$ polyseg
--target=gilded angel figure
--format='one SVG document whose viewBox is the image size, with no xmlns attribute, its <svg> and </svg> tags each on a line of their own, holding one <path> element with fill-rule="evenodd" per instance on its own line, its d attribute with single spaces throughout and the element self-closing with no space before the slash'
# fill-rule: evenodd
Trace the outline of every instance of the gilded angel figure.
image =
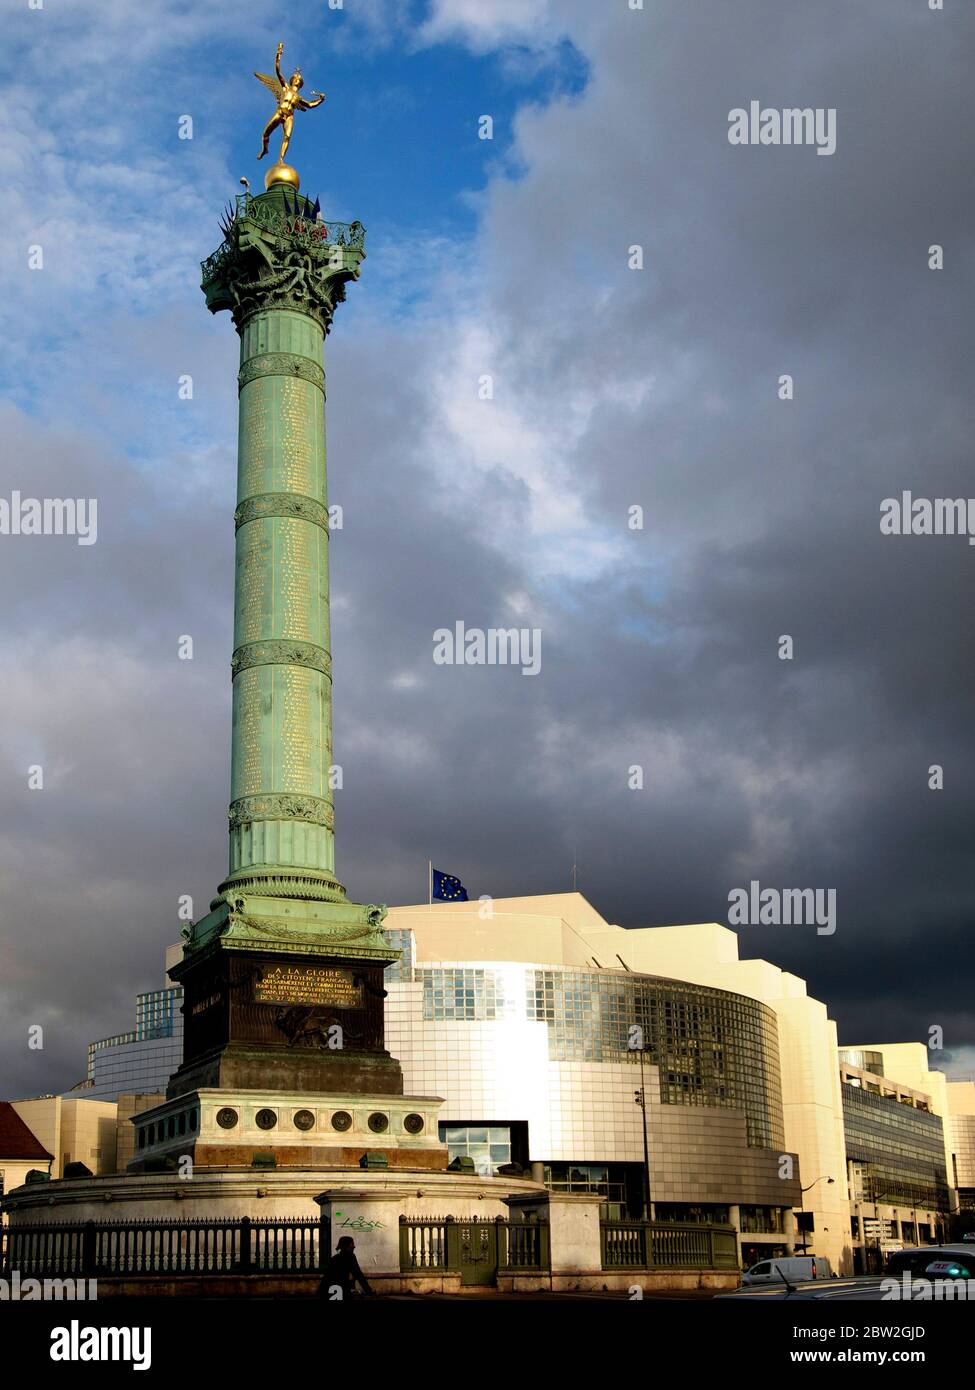
<svg viewBox="0 0 975 1390">
<path fill-rule="evenodd" d="M 289 79 L 285 80 L 281 67 L 281 56 L 283 52 L 283 43 L 278 43 L 275 58 L 275 78 L 256 71 L 254 75 L 274 94 L 278 108 L 263 130 L 262 147 L 257 159 L 262 159 L 267 152 L 271 134 L 278 127 L 282 127 L 283 139 L 278 162 L 284 163 L 292 134 L 295 111 L 313 109 L 325 100 L 324 94 L 313 92 L 314 100 L 307 100 L 300 95 L 303 79 L 300 70 L 296 68 Z"/>
</svg>

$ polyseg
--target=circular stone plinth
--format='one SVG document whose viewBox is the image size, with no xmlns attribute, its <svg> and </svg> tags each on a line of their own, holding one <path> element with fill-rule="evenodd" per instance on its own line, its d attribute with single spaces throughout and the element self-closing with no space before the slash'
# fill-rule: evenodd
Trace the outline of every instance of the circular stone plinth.
<svg viewBox="0 0 975 1390">
<path fill-rule="evenodd" d="M 191 1177 L 181 1180 L 174 1174 L 114 1175 L 34 1184 L 13 1190 L 4 1199 L 4 1209 L 11 1226 L 83 1222 L 124 1222 L 150 1219 L 227 1220 L 239 1218 L 317 1219 L 321 1211 L 316 1199 L 328 1193 L 333 1200 L 380 1196 L 394 1201 L 396 1216 L 492 1218 L 509 1214 L 503 1199 L 513 1196 L 545 1195 L 545 1188 L 527 1178 L 492 1177 L 424 1170 L 372 1170 L 334 1168 L 258 1170 L 249 1168 L 197 1169 Z"/>
</svg>

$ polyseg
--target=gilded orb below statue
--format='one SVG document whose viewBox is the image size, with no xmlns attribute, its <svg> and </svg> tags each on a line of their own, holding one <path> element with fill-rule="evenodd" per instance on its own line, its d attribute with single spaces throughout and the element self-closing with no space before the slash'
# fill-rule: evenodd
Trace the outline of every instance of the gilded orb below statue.
<svg viewBox="0 0 975 1390">
<path fill-rule="evenodd" d="M 282 184 L 290 186 L 296 191 L 300 188 L 300 180 L 298 172 L 294 167 L 280 161 L 270 168 L 265 175 L 265 189 L 269 190 L 274 184 Z"/>
</svg>

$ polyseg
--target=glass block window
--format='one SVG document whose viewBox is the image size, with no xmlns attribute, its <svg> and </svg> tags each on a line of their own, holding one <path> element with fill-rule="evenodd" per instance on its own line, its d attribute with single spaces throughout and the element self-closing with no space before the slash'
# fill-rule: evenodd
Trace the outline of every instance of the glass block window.
<svg viewBox="0 0 975 1390">
<path fill-rule="evenodd" d="M 518 997 L 509 990 L 509 972 L 480 967 L 427 968 L 421 971 L 424 989 L 423 998 L 423 1017 L 427 1020 L 439 1019 L 477 1021 L 491 1021 L 517 1015 Z"/>
<path fill-rule="evenodd" d="M 390 947 L 401 951 L 400 959 L 390 964 L 384 973 L 386 981 L 407 982 L 413 981 L 414 953 L 414 942 L 412 930 L 388 927 L 383 933 Z"/>
<path fill-rule="evenodd" d="M 511 1163 L 511 1132 L 508 1126 L 486 1125 L 459 1125 L 440 1123 L 439 1134 L 441 1141 L 446 1142 L 450 1161 L 458 1157 L 465 1156 L 473 1159 L 477 1173 L 484 1176 L 495 1176 L 499 1165 Z"/>
</svg>

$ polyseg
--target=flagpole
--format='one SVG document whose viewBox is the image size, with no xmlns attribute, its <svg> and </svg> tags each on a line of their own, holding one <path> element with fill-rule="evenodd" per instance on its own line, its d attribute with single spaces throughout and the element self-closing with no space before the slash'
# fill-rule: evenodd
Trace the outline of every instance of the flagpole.
<svg viewBox="0 0 975 1390">
<path fill-rule="evenodd" d="M 432 860 L 428 860 L 428 905 L 432 908 Z"/>
</svg>

